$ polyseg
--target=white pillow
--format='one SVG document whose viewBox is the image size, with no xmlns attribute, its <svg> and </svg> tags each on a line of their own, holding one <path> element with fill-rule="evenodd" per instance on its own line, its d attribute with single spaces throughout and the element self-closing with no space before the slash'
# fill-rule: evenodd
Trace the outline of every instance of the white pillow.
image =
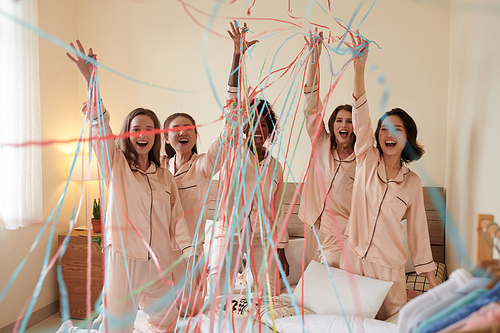
<svg viewBox="0 0 500 333">
<path fill-rule="evenodd" d="M 287 280 L 292 287 L 297 284 L 302 275 L 302 263 L 304 259 L 304 267 L 308 266 L 307 265 L 307 258 L 302 257 L 306 255 L 303 251 L 305 245 L 304 242 L 305 238 L 299 238 L 295 239 L 289 239 L 289 246 L 285 250 L 287 261 L 289 265 L 289 275 L 287 276 Z M 283 289 L 284 285 L 282 282 L 282 292 L 286 292 Z"/>
<path fill-rule="evenodd" d="M 407 221 L 408 220 L 404 219 L 400 222 L 403 228 L 403 239 L 402 239 L 407 255 L 407 259 L 405 267 L 405 273 L 409 273 L 414 272 L 416 271 L 413 264 L 409 251 L 407 239 Z"/>
<path fill-rule="evenodd" d="M 304 315 L 304 322 L 305 332 L 324 333 L 329 333 L 333 332 L 338 333 L 350 333 L 354 332 L 375 333 L 393 333 L 397 332 L 397 325 L 395 324 L 368 318 L 362 318 L 349 316 L 345 318 L 341 315 Z M 300 319 L 303 317 L 297 316 L 290 317 L 281 318 L 275 319 L 275 327 L 278 332 L 293 333 L 304 333 Z"/>
<path fill-rule="evenodd" d="M 342 315 L 342 308 L 347 316 L 357 316 L 357 301 L 354 299 L 355 295 L 359 295 L 363 317 L 368 318 L 374 318 L 381 306 L 393 282 L 380 280 L 354 274 L 350 274 L 345 271 L 336 268 L 328 267 L 313 260 L 309 265 L 298 283 L 293 295 L 297 303 L 318 314 L 335 314 Z M 350 280 L 354 280 L 358 292 L 353 294 Z M 304 280 L 304 298 L 302 301 L 302 286 Z M 332 280 L 327 272 L 329 268 L 332 278 Z"/>
</svg>

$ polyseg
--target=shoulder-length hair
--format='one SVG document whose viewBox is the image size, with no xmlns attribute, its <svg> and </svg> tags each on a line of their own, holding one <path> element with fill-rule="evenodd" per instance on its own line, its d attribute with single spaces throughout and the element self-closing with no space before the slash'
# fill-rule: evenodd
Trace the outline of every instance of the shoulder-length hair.
<svg viewBox="0 0 500 333">
<path fill-rule="evenodd" d="M 332 153 L 336 148 L 337 150 L 337 142 L 334 130 L 334 124 L 337 116 L 340 111 L 343 110 L 350 112 L 352 115 L 352 105 L 346 104 L 342 105 L 340 105 L 335 108 L 330 117 L 328 121 L 328 127 L 330 135 L 331 149 Z M 350 146 L 353 148 L 356 141 L 356 136 L 353 131 L 353 133 L 351 133 L 350 141 L 351 139 Z"/>
<path fill-rule="evenodd" d="M 145 115 L 149 117 L 153 120 L 155 129 L 160 129 L 160 123 L 156 114 L 152 111 L 148 109 L 140 108 L 136 108 L 127 115 L 123 123 L 121 130 L 121 134 L 130 132 L 131 124 L 132 120 L 137 116 L 141 115 Z M 138 160 L 138 155 L 131 143 L 129 137 L 119 139 L 117 143 L 118 147 L 123 153 L 130 165 L 136 167 L 140 167 Z M 155 137 L 153 146 L 148 154 L 148 159 L 152 162 L 157 166 L 160 166 L 161 137 L 159 133 L 154 135 Z"/>
<path fill-rule="evenodd" d="M 389 116 L 398 116 L 402 120 L 406 133 L 407 137 L 407 141 L 405 146 L 401 154 L 401 160 L 405 163 L 409 163 L 418 160 L 425 152 L 422 145 L 417 142 L 417 136 L 418 132 L 416 124 L 410 115 L 402 109 L 398 108 L 395 108 L 385 113 L 379 120 L 375 133 L 376 145 L 382 155 L 382 149 L 379 140 L 379 134 L 383 121 Z"/>
<path fill-rule="evenodd" d="M 165 129 L 169 128 L 171 122 L 178 117 L 183 117 L 187 118 L 191 121 L 192 125 L 196 126 L 196 123 L 193 117 L 187 113 L 183 113 L 179 112 L 180 113 L 175 113 L 167 117 L 165 121 L 164 122 L 163 129 Z M 175 156 L 176 152 L 175 150 L 169 143 L 165 142 L 165 152 L 168 157 L 171 158 Z M 197 147 L 197 143 L 196 142 L 191 151 L 193 155 L 198 153 Z M 195 130 L 196 137 L 198 138 L 198 134 L 197 129 L 195 126 L 194 130 Z M 163 135 L 167 138 L 168 132 Z"/>
</svg>

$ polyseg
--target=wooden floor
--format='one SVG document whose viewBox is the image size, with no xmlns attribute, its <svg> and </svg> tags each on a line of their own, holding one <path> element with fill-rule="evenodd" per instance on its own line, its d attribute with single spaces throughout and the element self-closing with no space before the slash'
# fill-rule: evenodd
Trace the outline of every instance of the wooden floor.
<svg viewBox="0 0 500 333">
<path fill-rule="evenodd" d="M 55 333 L 60 327 L 62 323 L 62 319 L 58 313 L 45 320 L 31 327 L 24 332 L 29 333 Z M 86 320 L 72 320 L 74 326 L 82 327 L 86 327 Z"/>
</svg>

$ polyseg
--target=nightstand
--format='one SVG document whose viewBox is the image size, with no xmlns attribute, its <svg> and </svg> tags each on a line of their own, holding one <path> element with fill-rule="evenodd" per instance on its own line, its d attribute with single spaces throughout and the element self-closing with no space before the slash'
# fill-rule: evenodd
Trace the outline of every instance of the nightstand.
<svg viewBox="0 0 500 333">
<path fill-rule="evenodd" d="M 62 273 L 67 289 L 70 312 L 70 318 L 79 319 L 86 319 L 86 297 L 87 292 L 86 288 L 87 280 L 87 230 L 74 230 L 71 234 L 67 248 L 61 262 Z M 100 243 L 92 242 L 91 254 L 92 256 L 91 281 L 91 311 L 94 311 L 94 305 L 100 295 L 103 285 L 102 258 L 102 253 Z M 58 243 L 60 247 L 66 235 L 61 233 L 58 237 Z M 101 234 L 92 234 L 92 237 L 101 237 Z M 60 312 L 62 303 L 60 302 Z"/>
</svg>

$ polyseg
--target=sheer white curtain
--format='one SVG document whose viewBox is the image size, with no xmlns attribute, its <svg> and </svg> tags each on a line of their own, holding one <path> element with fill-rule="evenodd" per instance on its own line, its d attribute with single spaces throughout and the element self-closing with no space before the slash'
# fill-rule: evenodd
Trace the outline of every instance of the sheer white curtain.
<svg viewBox="0 0 500 333">
<path fill-rule="evenodd" d="M 40 146 L 14 147 L 2 146 L 7 143 L 21 143 L 34 140 L 39 142 L 41 137 L 38 50 L 38 36 L 14 20 L 17 19 L 37 27 L 38 15 L 37 1 L 26 1 L 0 0 L 0 145 L 0 191 L 0 218 L 6 229 L 17 229 L 43 220 L 42 206 L 41 165 L 41 150 Z"/>
</svg>

